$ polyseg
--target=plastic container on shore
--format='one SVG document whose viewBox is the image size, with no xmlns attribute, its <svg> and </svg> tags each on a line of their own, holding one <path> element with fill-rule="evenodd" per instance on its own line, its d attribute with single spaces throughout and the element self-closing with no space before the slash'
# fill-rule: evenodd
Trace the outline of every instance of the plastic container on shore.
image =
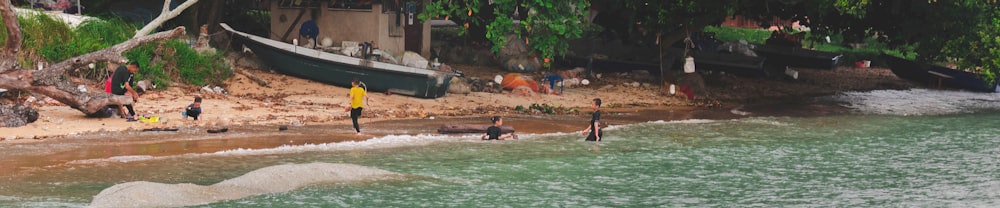
<svg viewBox="0 0 1000 208">
<path fill-rule="evenodd" d="M 687 73 L 694 73 L 695 71 L 695 65 L 694 58 L 692 57 L 687 57 L 685 60 L 684 68 L 684 72 Z"/>
<path fill-rule="evenodd" d="M 871 61 L 869 60 L 859 60 L 861 61 L 857 61 L 855 64 L 857 68 L 869 68 L 871 63 Z"/>
</svg>

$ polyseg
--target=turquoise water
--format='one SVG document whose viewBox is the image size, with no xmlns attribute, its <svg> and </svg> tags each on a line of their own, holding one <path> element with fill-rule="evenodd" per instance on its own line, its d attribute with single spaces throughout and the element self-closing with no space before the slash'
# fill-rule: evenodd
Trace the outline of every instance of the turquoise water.
<svg viewBox="0 0 1000 208">
<path fill-rule="evenodd" d="M 805 118 L 771 117 L 716 121 L 655 122 L 613 127 L 607 131 L 604 143 L 587 143 L 577 134 L 522 135 L 519 141 L 483 142 L 470 137 L 420 136 L 391 136 L 362 142 L 293 146 L 264 150 L 243 150 L 156 158 L 140 157 L 75 164 L 0 184 L 0 206 L 86 206 L 99 191 L 115 184 L 132 181 L 210 185 L 264 167 L 281 164 L 320 162 L 357 164 L 404 174 L 400 179 L 334 184 L 319 184 L 285 193 L 268 194 L 210 204 L 202 207 L 496 207 L 746 207 L 802 206 L 812 207 L 999 207 L 1000 200 L 1000 113 L 979 113 L 926 116 L 852 115 Z"/>
</svg>

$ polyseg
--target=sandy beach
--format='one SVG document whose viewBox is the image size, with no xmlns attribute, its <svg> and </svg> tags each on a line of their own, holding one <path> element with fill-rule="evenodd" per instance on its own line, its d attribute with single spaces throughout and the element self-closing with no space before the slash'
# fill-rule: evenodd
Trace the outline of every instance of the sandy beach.
<svg viewBox="0 0 1000 208">
<path fill-rule="evenodd" d="M 120 118 L 88 118 L 75 109 L 55 103 L 36 101 L 40 116 L 38 121 L 21 127 L 0 129 L 1 145 L 28 145 L 29 149 L 45 149 L 45 151 L 15 152 L 1 159 L 0 175 L 30 175 L 34 172 L 71 165 L 75 162 L 116 158 L 123 160 L 134 157 L 151 157 L 207 153 L 245 149 L 265 149 L 291 145 L 320 144 L 364 140 L 392 135 L 435 135 L 439 127 L 446 124 L 489 124 L 489 116 L 505 116 L 505 125 L 513 126 L 519 135 L 565 132 L 579 132 L 588 126 L 591 99 L 600 97 L 604 100 L 602 122 L 610 126 L 656 121 L 702 119 L 719 120 L 757 116 L 818 116 L 845 113 L 845 108 L 833 103 L 816 102 L 812 98 L 839 92 L 905 88 L 913 86 L 895 77 L 888 69 L 872 68 L 839 68 L 835 70 L 803 70 L 799 80 L 783 80 L 705 75 L 709 100 L 690 101 L 683 97 L 667 95 L 658 87 L 647 83 L 636 86 L 633 76 L 628 74 L 604 74 L 591 85 L 569 88 L 561 95 L 538 94 L 525 96 L 510 92 L 455 94 L 436 99 L 423 99 L 373 92 L 361 120 L 362 135 L 355 135 L 346 111 L 348 89 L 252 68 L 240 68 L 267 82 L 267 86 L 259 85 L 243 74 L 237 74 L 226 82 L 227 95 L 202 92 L 199 86 L 174 86 L 164 90 L 154 90 L 142 94 L 135 108 L 140 115 L 160 117 L 158 123 L 128 122 Z M 488 79 L 503 72 L 495 67 L 455 66 L 467 76 Z M 203 97 L 203 115 L 201 120 L 184 119 L 180 112 L 196 96 Z M 534 104 L 545 104 L 564 107 L 555 114 L 515 110 L 516 106 L 528 106 Z M 452 136 L 459 140 L 478 140 L 476 133 Z M 177 131 L 142 131 L 153 128 L 177 128 Z M 212 134 L 206 131 L 227 127 L 228 132 Z M 95 89 L 98 83 L 82 83 Z M 289 129 L 281 132 L 278 126 L 285 126 Z"/>
<path fill-rule="evenodd" d="M 362 129 L 368 123 L 398 120 L 426 120 L 446 118 L 482 118 L 482 124 L 488 123 L 487 117 L 494 115 L 529 117 L 547 117 L 552 116 L 536 112 L 519 112 L 514 110 L 516 106 L 528 107 L 533 104 L 546 104 L 574 110 L 557 114 L 583 117 L 591 112 L 590 99 L 603 98 L 605 112 L 637 112 L 641 110 L 660 112 L 685 112 L 689 115 L 696 111 L 730 112 L 732 108 L 755 109 L 761 113 L 780 114 L 796 114 L 793 108 L 785 111 L 768 111 L 769 106 L 840 92 L 909 88 L 911 84 L 895 77 L 888 69 L 842 67 L 835 70 L 821 70 L 803 69 L 799 80 L 778 80 L 729 76 L 705 76 L 711 102 L 702 101 L 697 105 L 683 97 L 666 95 L 659 86 L 649 83 L 638 84 L 630 74 L 605 74 L 591 85 L 567 88 L 562 95 L 538 94 L 527 96 L 507 92 L 501 93 L 474 92 L 467 94 L 452 94 L 436 99 L 423 99 L 372 92 L 362 118 Z M 121 131 L 138 131 L 151 128 L 217 128 L 239 126 L 283 125 L 292 126 L 351 124 L 346 110 L 348 89 L 284 75 L 265 70 L 241 68 L 267 82 L 263 87 L 242 74 L 236 74 L 226 82 L 227 95 L 201 91 L 199 86 L 174 86 L 164 90 L 153 90 L 142 94 L 135 108 L 138 114 L 146 116 L 159 116 L 159 123 L 129 122 L 119 118 L 88 118 L 75 109 L 57 103 L 35 102 L 40 115 L 39 120 L 26 126 L 11 128 L 0 128 L 3 142 L 35 142 L 54 137 Z M 506 73 L 497 68 L 472 66 L 454 66 L 470 77 L 487 79 Z M 203 97 L 204 113 L 199 121 L 183 118 L 180 112 L 196 96 Z M 693 116 L 672 117 L 655 114 L 636 114 L 635 118 L 621 120 L 627 122 L 670 119 L 686 119 Z M 97 91 L 98 83 L 83 83 Z"/>
</svg>

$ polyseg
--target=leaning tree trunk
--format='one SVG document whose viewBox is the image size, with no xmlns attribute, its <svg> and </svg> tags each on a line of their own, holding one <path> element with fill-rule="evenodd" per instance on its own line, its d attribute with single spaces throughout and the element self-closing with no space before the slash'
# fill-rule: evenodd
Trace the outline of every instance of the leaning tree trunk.
<svg viewBox="0 0 1000 208">
<path fill-rule="evenodd" d="M 39 70 L 23 70 L 18 66 L 17 57 L 22 39 L 22 32 L 11 4 L 10 0 L 0 0 L 0 14 L 3 18 L 8 37 L 2 49 L 0 49 L 0 88 L 11 90 L 25 91 L 46 96 L 61 102 L 90 116 L 97 115 L 107 106 L 112 105 L 134 104 L 133 100 L 129 96 L 112 95 L 101 92 L 95 93 L 82 92 L 75 84 L 63 79 L 66 71 L 100 61 L 106 61 L 122 63 L 127 59 L 120 54 L 145 43 L 163 40 L 180 36 L 185 33 L 185 27 L 180 27 L 167 31 L 146 35 L 165 21 L 174 17 L 199 0 L 188 0 L 173 10 L 169 9 L 169 0 L 165 0 L 163 12 L 152 22 L 148 24 L 131 39 L 127 41 L 102 50 L 72 58 Z"/>
<path fill-rule="evenodd" d="M 16 90 L 23 90 L 47 96 L 63 103 L 88 115 L 96 115 L 100 110 L 109 105 L 134 104 L 129 96 L 111 95 L 103 92 L 93 93 L 81 92 L 76 85 L 62 78 L 66 71 L 100 61 L 109 61 L 123 64 L 127 59 L 120 54 L 145 43 L 167 39 L 184 35 L 185 27 L 177 27 L 175 29 L 133 39 L 102 50 L 69 59 L 40 70 L 16 70 L 0 73 L 0 88 Z"/>
<path fill-rule="evenodd" d="M 193 5 L 199 1 L 197 0 L 188 0 L 183 3 L 176 8 L 172 10 L 170 8 L 170 0 L 165 0 L 162 10 L 160 15 L 142 28 L 138 31 L 136 33 L 132 38 L 138 38 L 144 36 L 148 34 L 157 28 L 165 22 L 179 15 L 187 8 Z"/>
<path fill-rule="evenodd" d="M 17 69 L 18 67 L 17 56 L 22 38 L 22 34 L 19 23 L 17 21 L 17 17 L 15 12 L 13 12 L 10 0 L 0 0 L 0 16 L 2 16 L 8 36 L 3 49 L 0 52 L 0 73 Z"/>
</svg>

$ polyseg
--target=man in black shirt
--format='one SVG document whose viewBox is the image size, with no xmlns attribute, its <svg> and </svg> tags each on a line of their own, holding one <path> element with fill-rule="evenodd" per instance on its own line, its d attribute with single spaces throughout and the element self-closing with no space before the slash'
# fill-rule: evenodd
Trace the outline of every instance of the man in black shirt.
<svg viewBox="0 0 1000 208">
<path fill-rule="evenodd" d="M 111 92 L 115 95 L 126 95 L 126 93 L 131 96 L 134 102 L 137 102 L 139 95 L 133 88 L 134 84 L 133 75 L 139 70 L 138 63 L 133 61 L 129 63 L 125 66 L 121 66 L 117 68 L 111 80 Z M 132 105 L 124 105 L 119 108 L 127 108 L 127 113 L 126 118 L 131 121 L 135 120 L 135 112 Z M 125 109 L 121 109 L 123 115 L 125 113 Z"/>
<path fill-rule="evenodd" d="M 602 102 L 600 98 L 595 98 L 592 103 L 592 106 L 595 110 L 592 115 L 592 119 L 591 119 L 587 129 L 583 130 L 582 133 L 587 136 L 586 141 L 592 141 L 599 142 L 604 132 L 600 128 L 600 119 L 601 113 L 600 108 L 601 102 Z"/>
<path fill-rule="evenodd" d="M 487 128 L 486 133 L 483 134 L 481 138 L 484 140 L 503 140 L 507 138 L 512 138 L 517 139 L 516 135 L 512 133 L 506 134 L 502 134 L 501 127 L 503 122 L 501 116 L 495 116 L 491 118 L 494 125 Z"/>
</svg>

